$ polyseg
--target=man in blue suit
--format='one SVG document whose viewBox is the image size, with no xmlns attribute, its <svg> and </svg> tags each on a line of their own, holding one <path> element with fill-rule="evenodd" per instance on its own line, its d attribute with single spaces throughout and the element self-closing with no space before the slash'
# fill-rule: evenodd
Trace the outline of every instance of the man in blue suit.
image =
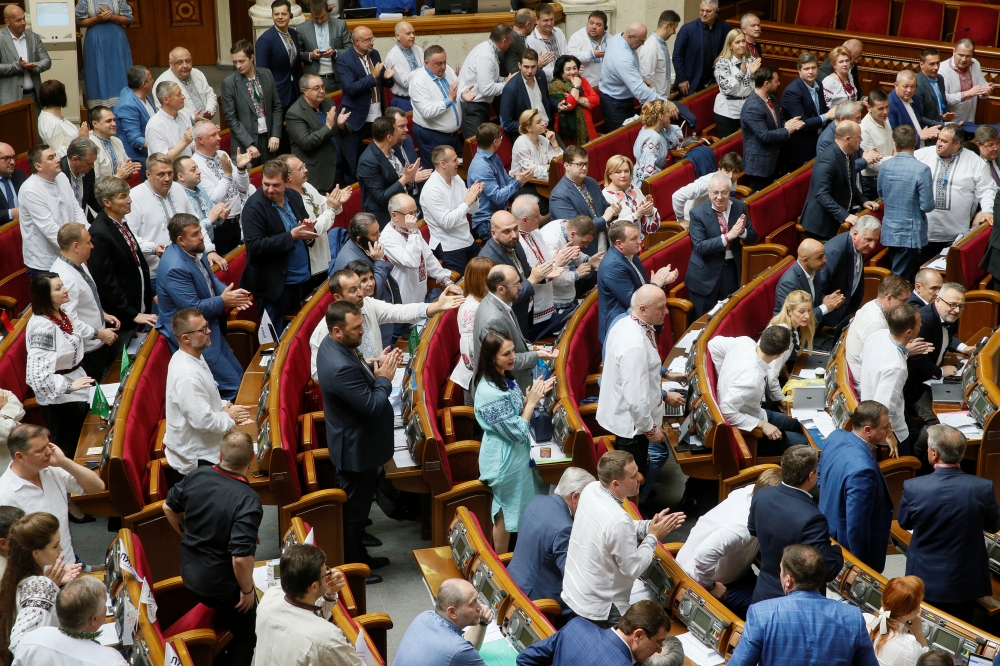
<svg viewBox="0 0 1000 666">
<path fill-rule="evenodd" d="M 167 339 L 172 353 L 180 347 L 171 330 L 172 317 L 180 310 L 194 308 L 201 311 L 211 330 L 211 345 L 204 351 L 204 358 L 216 380 L 222 399 L 231 401 L 235 400 L 243 375 L 243 369 L 230 348 L 224 335 L 223 324 L 230 309 L 242 310 L 250 306 L 251 292 L 223 284 L 213 273 L 204 252 L 205 246 L 199 219 L 194 215 L 179 213 L 168 221 L 168 232 L 173 242 L 167 246 L 160 260 L 157 283 L 158 310 L 157 331 Z"/>
<path fill-rule="evenodd" d="M 979 598 L 992 594 L 988 558 L 983 537 L 983 531 L 994 533 L 1000 530 L 1000 514 L 992 481 L 962 472 L 960 464 L 965 455 L 966 438 L 958 429 L 940 423 L 928 428 L 928 460 L 934 468 L 934 473 L 905 481 L 897 515 L 901 527 L 912 531 L 912 539 L 906 555 L 906 575 L 917 575 L 925 582 L 925 599 L 927 603 L 966 622 L 971 622 Z"/>
<path fill-rule="evenodd" d="M 727 297 L 740 287 L 742 271 L 742 245 L 754 245 L 757 241 L 757 235 L 745 205 L 742 201 L 731 199 L 731 182 L 727 174 L 715 173 L 709 183 L 709 200 L 691 210 L 689 228 L 692 244 L 692 251 L 685 280 L 693 305 L 693 317 L 697 318 L 711 309 L 719 300 Z"/>
<path fill-rule="evenodd" d="M 675 80 L 678 91 L 685 96 L 707 87 L 715 82 L 713 63 L 722 50 L 729 28 L 726 22 L 718 19 L 718 0 L 702 0 L 699 7 L 699 19 L 683 25 L 678 33 L 673 50 L 673 65 L 676 73 Z"/>
<path fill-rule="evenodd" d="M 300 39 L 297 31 L 289 26 L 291 18 L 291 5 L 289 0 L 274 0 L 271 4 L 271 11 L 273 26 L 265 31 L 258 39 L 255 46 L 257 67 L 269 70 L 273 76 L 282 107 L 285 112 L 300 95 L 299 85 L 302 74 L 302 62 L 309 62 L 310 53 L 300 51 Z"/>
<path fill-rule="evenodd" d="M 549 83 L 545 74 L 538 66 L 538 55 L 536 51 L 527 47 L 520 55 L 519 64 L 519 73 L 511 78 L 505 85 L 501 96 L 499 120 L 501 125 L 513 142 L 519 135 L 519 117 L 526 109 L 538 108 L 546 118 L 550 126 L 554 126 L 555 108 L 547 93 Z M 542 101 L 539 106 L 527 89 L 530 84 L 537 100 Z"/>
<path fill-rule="evenodd" d="M 797 445 L 784 450 L 781 461 L 781 485 L 761 489 L 753 495 L 748 521 L 748 530 L 751 536 L 757 536 L 761 554 L 760 573 L 751 603 L 782 596 L 785 592 L 779 570 L 783 552 L 788 545 L 803 544 L 816 548 L 822 556 L 821 561 L 825 562 L 825 574 L 820 577 L 821 582 L 833 580 L 841 571 L 843 560 L 840 548 L 832 545 L 827 520 L 816 505 L 810 492 L 817 483 L 818 471 L 818 452 L 807 445 Z"/>
<path fill-rule="evenodd" d="M 596 228 L 594 240 L 582 251 L 593 257 L 599 250 L 599 240 L 622 209 L 619 203 L 609 204 L 603 195 L 601 187 L 594 178 L 588 176 L 589 156 L 585 148 L 578 146 L 569 146 L 564 150 L 563 159 L 565 174 L 553 188 L 550 194 L 549 205 L 550 216 L 552 220 L 563 219 L 569 220 L 578 215 L 585 215 L 594 220 Z"/>
<path fill-rule="evenodd" d="M 853 431 L 838 429 L 825 440 L 819 468 L 820 497 L 818 506 L 830 525 L 830 536 L 866 565 L 879 572 L 884 569 L 893 509 L 888 487 L 873 452 L 875 447 L 884 443 L 890 430 L 888 409 L 879 402 L 870 400 L 859 403 L 852 416 Z"/>
<path fill-rule="evenodd" d="M 934 184 L 930 167 L 915 158 L 914 151 L 919 140 L 916 129 L 911 125 L 894 127 L 892 134 L 897 154 L 880 168 L 877 186 L 877 194 L 887 205 L 883 216 L 882 243 L 888 250 L 892 272 L 912 282 L 920 268 L 920 252 L 928 243 L 928 225 L 927 214 L 935 209 Z M 925 303 L 921 300 L 916 306 L 922 307 Z"/>
<path fill-rule="evenodd" d="M 629 310 L 633 293 L 645 284 L 654 284 L 663 288 L 675 281 L 680 273 L 669 265 L 657 271 L 650 280 L 645 268 L 639 258 L 642 243 L 636 223 L 629 221 L 623 221 L 613 225 L 608 235 L 612 246 L 607 252 L 598 270 L 597 286 L 598 290 L 599 324 L 599 338 L 603 344 L 611 325 L 617 317 Z"/>
<path fill-rule="evenodd" d="M 352 32 L 352 47 L 345 50 L 336 60 L 337 71 L 343 93 L 341 104 L 341 113 L 351 112 L 346 126 L 350 131 L 341 142 L 341 149 L 350 169 L 351 176 L 355 174 L 363 140 L 371 136 L 371 123 L 377 117 L 383 115 L 386 105 L 383 88 L 390 88 L 394 83 L 394 69 L 383 65 L 378 51 L 374 49 L 374 35 L 368 27 L 359 26 Z"/>
<path fill-rule="evenodd" d="M 833 118 L 834 110 L 828 108 L 824 98 L 822 86 L 816 82 L 818 69 L 818 59 L 812 52 L 804 52 L 798 58 L 797 65 L 799 76 L 787 86 L 781 97 L 782 117 L 786 122 L 796 117 L 800 118 L 804 124 L 802 128 L 791 135 L 781 150 L 786 169 L 792 172 L 816 157 L 816 142 L 823 129 Z"/>
<path fill-rule="evenodd" d="M 779 120 L 781 112 L 775 93 L 780 85 L 778 71 L 768 66 L 760 66 L 754 74 L 754 91 L 747 98 L 741 111 L 740 120 L 744 143 L 743 155 L 746 184 L 754 190 L 763 189 L 772 183 L 777 172 L 778 158 L 783 144 L 787 142 L 792 134 L 804 127 L 803 119 L 794 116 L 780 124 Z"/>
<path fill-rule="evenodd" d="M 917 92 L 917 77 L 912 70 L 901 70 L 897 73 L 894 91 L 889 92 L 889 114 L 888 119 L 891 127 L 895 128 L 905 125 L 914 127 L 918 135 L 917 149 L 922 147 L 922 140 L 935 139 L 940 130 L 940 126 L 928 124 L 922 115 L 923 107 L 923 100 Z"/>
<path fill-rule="evenodd" d="M 822 324 L 836 328 L 846 325 L 860 307 L 864 291 L 864 277 L 863 270 L 865 258 L 873 251 L 880 238 L 881 224 L 878 219 L 870 215 L 862 215 L 849 232 L 837 235 L 825 244 L 826 264 L 820 274 L 819 280 L 825 290 L 830 293 L 839 292 L 846 298 L 842 304 L 824 315 Z"/>
<path fill-rule="evenodd" d="M 729 666 L 854 666 L 879 666 L 860 608 L 825 598 L 823 591 L 829 564 L 817 549 L 804 544 L 793 544 L 784 549 L 780 563 L 781 594 L 774 598 L 749 607 L 744 632 L 729 662 Z"/>
<path fill-rule="evenodd" d="M 152 96 L 152 90 L 154 79 L 150 71 L 140 64 L 129 68 L 127 75 L 128 85 L 122 89 L 114 109 L 114 113 L 119 136 L 122 140 L 126 152 L 130 159 L 144 163 L 148 153 L 145 136 L 146 123 L 156 112 Z M 145 179 L 145 170 L 141 170 L 143 179 Z"/>
<path fill-rule="evenodd" d="M 826 264 L 825 245 L 813 239 L 803 239 L 797 250 L 797 261 L 784 272 L 776 287 L 773 316 L 777 316 L 784 306 L 787 297 L 792 291 L 800 290 L 811 294 L 813 300 L 815 321 L 820 322 L 825 314 L 841 305 L 845 300 L 843 295 L 839 292 L 826 293 L 820 280 L 820 272 Z"/>
</svg>

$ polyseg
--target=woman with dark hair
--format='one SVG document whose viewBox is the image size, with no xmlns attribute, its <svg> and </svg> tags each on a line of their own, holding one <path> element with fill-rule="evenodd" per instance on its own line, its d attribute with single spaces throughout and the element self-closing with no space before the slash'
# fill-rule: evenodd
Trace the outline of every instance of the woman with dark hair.
<svg viewBox="0 0 1000 666">
<path fill-rule="evenodd" d="M 457 324 L 460 335 L 460 357 L 450 377 L 453 382 L 463 388 L 465 396 L 465 405 L 473 406 L 473 388 L 472 381 L 475 369 L 473 364 L 474 352 L 474 333 L 475 315 L 481 302 L 488 294 L 486 279 L 489 272 L 495 265 L 494 260 L 484 257 L 474 257 L 466 266 L 463 283 L 465 300 L 460 307 L 457 314 Z"/>
<path fill-rule="evenodd" d="M 51 434 L 51 438 L 71 460 L 74 456 L 83 423 L 89 410 L 88 388 L 94 384 L 94 379 L 87 376 L 81 365 L 84 353 L 84 340 L 100 339 L 107 345 L 113 344 L 115 335 L 111 329 L 96 330 L 81 321 L 73 314 L 67 314 L 60 307 L 69 301 L 68 291 L 57 273 L 43 272 L 31 279 L 30 288 L 32 314 L 26 329 L 27 351 L 26 382 L 32 388 Z"/>
<path fill-rule="evenodd" d="M 554 120 L 554 129 L 567 145 L 581 145 L 596 138 L 597 134 L 592 118 L 592 110 L 600 105 L 600 98 L 586 79 L 582 77 L 583 69 L 578 58 L 571 55 L 562 55 L 555 61 L 553 69 L 553 79 L 549 85 L 549 95 L 551 100 L 556 103 L 557 114 Z"/>
<path fill-rule="evenodd" d="M 529 431 L 529 422 L 537 404 L 554 386 L 555 376 L 548 380 L 536 379 L 525 396 L 514 380 L 512 372 L 515 361 L 514 344 L 509 338 L 492 330 L 484 338 L 478 355 L 475 379 L 475 413 L 477 421 L 484 431 L 479 456 L 480 480 L 489 486 L 493 494 L 491 513 L 493 520 L 493 544 L 497 553 L 508 552 L 510 533 L 518 531 L 520 517 L 528 503 L 538 492 L 539 487 L 530 457 L 531 437 Z"/>
<path fill-rule="evenodd" d="M 101 105 L 111 108 L 117 103 L 120 91 L 127 86 L 127 72 L 132 66 L 132 54 L 125 32 L 132 20 L 132 9 L 126 0 L 79 0 L 74 11 L 78 26 L 86 29 L 83 44 L 86 105 L 88 109 Z"/>
<path fill-rule="evenodd" d="M 11 655 L 24 635 L 39 627 L 59 625 L 55 610 L 56 598 L 62 585 L 80 575 L 82 564 L 65 564 L 63 560 L 58 519 L 50 513 L 38 512 L 27 514 L 11 526 L 7 537 L 8 547 L 7 565 L 0 583 L 0 646 L 5 663 L 10 663 Z"/>
<path fill-rule="evenodd" d="M 39 143 L 48 145 L 61 158 L 65 156 L 70 142 L 79 137 L 89 137 L 89 130 L 86 122 L 81 123 L 79 127 L 62 116 L 62 108 L 66 107 L 68 103 L 65 85 L 57 80 L 51 79 L 43 82 L 38 93 L 40 105 L 42 109 L 37 120 L 37 127 L 39 138 Z"/>
</svg>

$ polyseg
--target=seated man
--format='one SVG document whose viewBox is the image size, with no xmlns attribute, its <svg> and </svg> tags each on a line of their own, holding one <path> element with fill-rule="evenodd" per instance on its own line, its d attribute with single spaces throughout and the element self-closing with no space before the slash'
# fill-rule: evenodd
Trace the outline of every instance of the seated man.
<svg viewBox="0 0 1000 666">
<path fill-rule="evenodd" d="M 440 587 L 433 610 L 425 611 L 416 617 L 407 629 L 398 647 L 395 666 L 437 666 L 444 664 L 471 666 L 485 666 L 484 662 L 477 652 L 482 646 L 486 628 L 493 619 L 493 613 L 489 606 L 479 603 L 477 590 L 466 579 L 446 579 Z M 469 626 L 465 634 L 460 633 Z"/>
<path fill-rule="evenodd" d="M 859 390 L 861 371 L 861 355 L 868 337 L 874 332 L 887 328 L 886 315 L 897 305 L 904 304 L 909 293 L 910 284 L 898 275 L 890 274 L 880 282 L 876 297 L 860 308 L 850 324 L 845 344 L 845 355 L 854 383 L 855 393 Z"/>
<path fill-rule="evenodd" d="M 920 308 L 934 301 L 942 285 L 943 281 L 940 271 L 928 267 L 917 272 L 914 282 L 913 289 L 907 302 Z"/>
<path fill-rule="evenodd" d="M 820 282 L 828 293 L 840 292 L 844 297 L 843 304 L 824 315 L 822 321 L 823 325 L 842 329 L 859 309 L 864 292 L 864 260 L 874 249 L 879 240 L 881 225 L 878 219 L 870 215 L 862 215 L 848 233 L 839 234 L 825 244 L 825 250 L 827 262 L 820 274 Z"/>
<path fill-rule="evenodd" d="M 395 194 L 389 201 L 388 206 L 390 221 L 382 231 L 380 238 L 385 250 L 386 256 L 392 265 L 392 276 L 398 285 L 403 303 L 421 303 L 436 296 L 441 290 L 436 289 L 430 295 L 428 289 L 428 280 L 433 279 L 443 286 L 452 284 L 452 272 L 442 266 L 421 234 L 417 214 L 417 206 L 415 200 L 406 193 Z"/>
<path fill-rule="evenodd" d="M 759 551 L 757 538 L 749 534 L 747 524 L 752 498 L 760 489 L 778 486 L 781 481 L 780 471 L 771 468 L 761 473 L 754 485 L 736 489 L 723 501 L 698 520 L 676 557 L 677 563 L 693 579 L 740 617 L 745 617 L 758 578 L 750 566 Z"/>
<path fill-rule="evenodd" d="M 492 123 L 482 123 L 477 131 L 477 151 L 468 168 L 467 183 L 481 183 L 483 188 L 480 196 L 478 209 L 472 216 L 471 221 L 473 233 L 486 244 L 490 239 L 490 221 L 494 213 L 506 209 L 508 202 L 513 196 L 532 176 L 531 169 L 522 169 L 512 178 L 508 173 L 500 159 L 496 154 L 502 142 L 501 128 L 497 125 Z M 603 200 L 603 195 L 598 187 L 598 197 Z"/>
<path fill-rule="evenodd" d="M 805 291 L 812 296 L 814 305 L 814 314 L 817 322 L 821 321 L 824 315 L 840 306 L 846 300 L 839 290 L 828 294 L 824 292 L 822 283 L 816 285 L 816 277 L 826 264 L 826 256 L 824 244 L 813 239 L 804 239 L 799 245 L 797 252 L 797 261 L 785 271 L 778 283 L 776 289 L 774 316 L 778 314 L 784 305 L 786 298 L 792 291 L 799 290 Z"/>
<path fill-rule="evenodd" d="M 564 176 L 552 189 L 549 202 L 550 217 L 554 220 L 563 219 L 567 220 L 579 215 L 586 215 L 594 221 L 596 229 L 594 239 L 583 249 L 591 257 L 608 248 L 606 234 L 609 226 L 621 211 L 621 205 L 617 202 L 609 204 L 603 194 L 601 186 L 594 178 L 588 176 L 589 158 L 587 150 L 580 146 L 568 146 L 563 153 Z"/>
</svg>

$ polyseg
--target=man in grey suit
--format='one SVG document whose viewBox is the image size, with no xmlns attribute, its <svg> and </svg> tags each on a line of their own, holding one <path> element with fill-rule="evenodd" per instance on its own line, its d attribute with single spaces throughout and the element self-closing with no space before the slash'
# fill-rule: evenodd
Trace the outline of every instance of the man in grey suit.
<svg viewBox="0 0 1000 666">
<path fill-rule="evenodd" d="M 298 26 L 297 30 L 300 42 L 300 51 L 308 54 L 308 61 L 303 67 L 303 74 L 315 74 L 321 77 L 327 94 L 339 88 L 335 62 L 337 57 L 352 45 L 345 20 L 328 16 L 327 0 L 311 0 L 309 4 L 312 18 Z"/>
<path fill-rule="evenodd" d="M 514 343 L 515 359 L 513 372 L 515 379 L 522 391 L 526 391 L 532 384 L 532 372 L 538 359 L 546 361 L 554 360 L 558 355 L 558 348 L 550 351 L 535 347 L 529 349 L 516 320 L 511 306 L 517 300 L 521 282 L 515 269 L 507 265 L 497 265 L 492 268 L 487 278 L 487 285 L 489 293 L 476 310 L 474 332 L 476 343 L 474 350 L 475 356 L 487 334 L 493 330 L 511 339 Z"/>
<path fill-rule="evenodd" d="M 308 180 L 319 192 L 326 194 L 334 187 L 336 174 L 337 151 L 334 145 L 334 138 L 343 127 L 350 113 L 338 113 L 333 101 L 325 96 L 324 84 L 320 76 L 315 74 L 304 74 L 300 81 L 301 96 L 291 105 L 285 116 L 286 128 L 290 141 L 292 153 L 301 160 L 308 170 Z M 320 114 L 325 115 L 325 120 L 320 120 Z"/>
<path fill-rule="evenodd" d="M 36 107 L 36 113 L 41 110 L 38 94 L 41 84 L 40 74 L 51 67 L 51 60 L 39 37 L 31 31 L 26 29 L 25 12 L 17 5 L 11 4 L 5 7 L 3 15 L 6 27 L 0 31 L 0 105 L 7 104 L 31 97 Z"/>
<path fill-rule="evenodd" d="M 274 158 L 279 148 L 283 118 L 282 107 L 271 72 L 264 68 L 256 68 L 254 61 L 254 45 L 246 40 L 238 40 L 230 50 L 236 71 L 224 80 L 222 86 L 222 104 L 223 114 L 231 131 L 233 147 L 245 151 L 250 146 L 256 146 L 260 154 L 253 162 L 254 167 Z"/>
</svg>

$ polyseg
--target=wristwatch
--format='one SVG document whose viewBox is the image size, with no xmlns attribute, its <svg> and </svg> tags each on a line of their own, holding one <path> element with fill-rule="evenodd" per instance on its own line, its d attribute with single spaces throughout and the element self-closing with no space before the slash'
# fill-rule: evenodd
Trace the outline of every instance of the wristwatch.
<svg viewBox="0 0 1000 666">
<path fill-rule="evenodd" d="M 488 627 L 490 623 L 486 621 L 480 620 L 479 622 L 479 626 L 486 627 Z"/>
</svg>

